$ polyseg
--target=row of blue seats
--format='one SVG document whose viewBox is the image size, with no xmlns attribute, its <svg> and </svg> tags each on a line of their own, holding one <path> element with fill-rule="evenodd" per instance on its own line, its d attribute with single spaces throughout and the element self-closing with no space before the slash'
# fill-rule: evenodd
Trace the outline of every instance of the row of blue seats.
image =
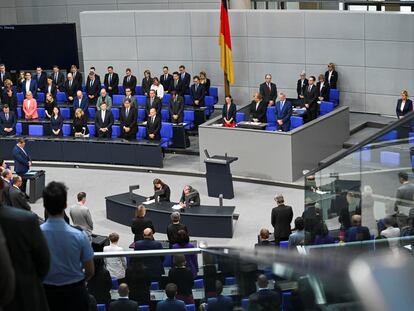
<svg viewBox="0 0 414 311">
<path fill-rule="evenodd" d="M 303 118 L 298 116 L 291 116 L 290 120 L 291 122 L 290 130 L 292 130 L 303 125 L 304 123 Z M 246 114 L 243 112 L 237 112 L 236 115 L 236 123 L 239 123 L 247 120 Z M 266 128 L 266 130 L 273 131 L 277 130 L 276 129 L 276 124 L 274 123 L 273 125 L 269 124 Z M 274 107 L 268 107 L 267 115 L 269 116 L 269 110 L 272 111 L 273 109 L 273 114 L 272 118 L 276 119 L 275 118 Z"/>
</svg>

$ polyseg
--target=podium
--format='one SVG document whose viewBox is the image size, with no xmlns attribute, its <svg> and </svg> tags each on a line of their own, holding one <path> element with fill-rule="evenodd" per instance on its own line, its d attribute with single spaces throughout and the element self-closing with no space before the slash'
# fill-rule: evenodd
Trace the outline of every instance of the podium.
<svg viewBox="0 0 414 311">
<path fill-rule="evenodd" d="M 207 156 L 205 160 L 206 168 L 206 178 L 207 182 L 208 196 L 213 197 L 218 197 L 221 193 L 225 199 L 230 199 L 234 198 L 234 193 L 233 186 L 232 177 L 229 164 L 239 159 L 237 157 L 219 156 L 216 155 L 212 157 Z"/>
<path fill-rule="evenodd" d="M 45 187 L 45 171 L 41 170 L 37 171 L 38 170 L 31 170 L 22 176 L 30 182 L 29 189 L 29 201 L 30 203 L 34 203 L 40 198 L 43 196 L 43 191 Z"/>
</svg>

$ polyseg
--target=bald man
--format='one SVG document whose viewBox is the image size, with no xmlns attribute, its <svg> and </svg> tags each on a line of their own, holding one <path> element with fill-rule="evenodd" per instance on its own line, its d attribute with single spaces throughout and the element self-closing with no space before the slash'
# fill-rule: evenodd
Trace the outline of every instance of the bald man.
<svg viewBox="0 0 414 311">
<path fill-rule="evenodd" d="M 361 216 L 356 214 L 352 216 L 351 221 L 352 225 L 346 232 L 346 242 L 350 242 L 361 241 L 370 240 L 371 236 L 368 227 L 366 227 L 361 225 L 361 220 L 362 220 Z"/>
<path fill-rule="evenodd" d="M 280 293 L 277 292 L 268 288 L 268 280 L 265 275 L 261 274 L 257 280 L 258 292 L 254 293 L 249 296 L 249 304 L 248 311 L 255 311 L 260 310 L 273 311 L 280 310 L 281 304 L 281 298 Z"/>
<path fill-rule="evenodd" d="M 164 273 L 164 269 L 163 265 L 164 257 L 162 256 L 158 257 L 141 257 L 142 262 L 148 269 L 149 274 L 152 281 L 160 281 L 162 276 Z M 153 236 L 153 232 L 151 228 L 146 228 L 143 232 L 144 239 L 135 242 L 135 250 L 155 250 L 163 248 L 161 242 L 155 241 Z"/>
</svg>

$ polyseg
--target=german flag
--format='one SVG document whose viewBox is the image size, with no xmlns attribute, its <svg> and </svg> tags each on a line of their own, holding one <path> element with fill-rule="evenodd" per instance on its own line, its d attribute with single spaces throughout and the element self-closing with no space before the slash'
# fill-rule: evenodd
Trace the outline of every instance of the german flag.
<svg viewBox="0 0 414 311">
<path fill-rule="evenodd" d="M 220 24 L 220 34 L 219 41 L 221 58 L 221 67 L 226 75 L 227 73 L 227 79 L 230 85 L 234 83 L 234 71 L 232 57 L 232 53 L 231 40 L 229 20 L 228 15 L 227 0 L 221 0 Z"/>
</svg>

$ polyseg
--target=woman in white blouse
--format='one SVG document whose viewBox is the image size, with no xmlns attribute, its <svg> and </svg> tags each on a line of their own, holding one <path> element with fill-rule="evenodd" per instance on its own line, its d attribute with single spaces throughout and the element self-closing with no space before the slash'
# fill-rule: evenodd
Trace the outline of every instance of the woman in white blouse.
<svg viewBox="0 0 414 311">
<path fill-rule="evenodd" d="M 153 80 L 153 84 L 152 84 L 150 89 L 155 91 L 157 98 L 158 96 L 161 100 L 163 98 L 164 94 L 164 88 L 162 84 L 160 83 L 158 78 L 156 77 L 154 77 Z"/>
</svg>

